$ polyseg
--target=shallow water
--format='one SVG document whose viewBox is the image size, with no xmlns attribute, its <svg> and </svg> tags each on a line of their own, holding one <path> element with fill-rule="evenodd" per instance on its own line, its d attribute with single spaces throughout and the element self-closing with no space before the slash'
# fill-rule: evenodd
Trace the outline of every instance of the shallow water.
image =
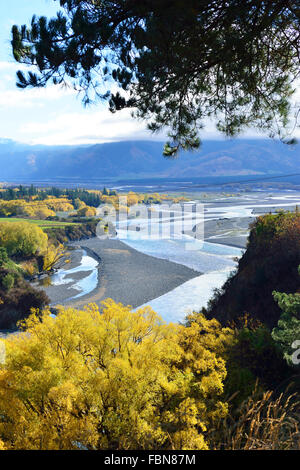
<svg viewBox="0 0 300 470">
<path fill-rule="evenodd" d="M 98 262 L 93 258 L 87 255 L 86 251 L 82 250 L 83 254 L 80 265 L 70 269 L 60 269 L 54 274 L 50 277 L 51 285 L 56 286 L 60 286 L 64 284 L 66 289 L 74 289 L 78 291 L 77 295 L 68 297 L 66 300 L 70 300 L 79 298 L 93 291 L 97 287 L 98 283 Z M 82 279 L 76 280 L 72 275 L 76 273 L 80 273 L 82 272 L 87 273 Z"/>
<path fill-rule="evenodd" d="M 194 246 L 194 250 L 185 250 L 185 242 L 169 240 L 157 242 L 143 241 L 137 241 L 131 242 L 127 240 L 122 240 L 126 243 L 134 248 L 147 254 L 182 264 L 203 274 L 186 282 L 178 287 L 162 296 L 147 303 L 166 321 L 171 322 L 182 321 L 188 312 L 195 311 L 199 311 L 202 307 L 206 307 L 209 300 L 212 297 L 214 289 L 222 287 L 229 275 L 236 268 L 236 262 L 233 257 L 239 258 L 242 254 L 244 250 L 229 246 L 194 240 L 190 243 Z"/>
<path fill-rule="evenodd" d="M 221 288 L 227 280 L 229 275 L 236 267 L 236 258 L 240 258 L 245 250 L 226 245 L 217 244 L 196 239 L 188 236 L 171 239 L 147 239 L 143 238 L 148 229 L 148 221 L 142 222 L 147 225 L 138 232 L 132 232 L 119 227 L 117 238 L 137 250 L 149 255 L 169 260 L 186 266 L 203 274 L 186 282 L 168 293 L 147 303 L 167 322 L 183 321 L 187 313 L 200 310 L 205 307 L 213 295 L 215 289 Z M 284 202 L 276 203 L 255 204 L 259 199 L 253 199 L 253 203 L 227 206 L 205 207 L 205 219 L 211 219 L 246 217 L 257 217 L 253 212 L 253 208 L 275 207 L 282 208 L 295 204 L 300 204 L 300 198 L 298 194 L 279 198 Z M 180 217 L 174 225 L 180 230 Z M 276 196 L 270 196 L 270 200 L 277 199 Z M 200 216 L 196 223 L 203 221 Z M 243 230 L 241 236 L 247 236 Z M 156 234 L 157 228 L 152 231 Z M 152 219 L 151 224 L 156 223 Z"/>
<path fill-rule="evenodd" d="M 234 267 L 236 263 L 233 261 L 233 257 L 238 257 L 242 255 L 243 250 L 233 247 L 196 240 L 191 238 L 188 240 L 142 240 L 123 238 L 121 234 L 119 239 L 131 247 L 145 254 L 177 263 L 181 264 L 201 273 L 206 273 L 224 269 L 228 267 Z"/>
<path fill-rule="evenodd" d="M 182 322 L 187 314 L 195 311 L 199 311 L 202 307 L 206 307 L 208 302 L 212 298 L 215 288 L 221 288 L 227 279 L 231 270 L 223 270 L 225 271 L 211 272 L 197 277 L 188 281 L 162 296 L 151 301 L 141 307 L 149 305 L 167 322 Z"/>
<path fill-rule="evenodd" d="M 178 263 L 188 267 L 203 274 L 188 281 L 162 296 L 147 303 L 168 322 L 182 321 L 188 312 L 206 307 L 209 300 L 212 296 L 214 289 L 222 287 L 229 275 L 236 268 L 236 259 L 242 256 L 244 250 L 230 246 L 200 240 L 188 235 L 182 235 L 182 229 L 185 224 L 179 211 L 174 211 L 172 218 L 172 236 L 161 237 L 162 234 L 168 234 L 170 217 L 170 211 L 164 207 L 160 218 L 155 214 L 151 220 L 144 218 L 122 221 L 118 222 L 116 238 L 138 251 L 148 255 Z M 80 266 L 69 270 L 61 269 L 50 278 L 53 285 L 65 285 L 66 289 L 77 289 L 78 295 L 70 296 L 67 300 L 76 299 L 93 291 L 98 286 L 98 262 L 84 253 Z M 257 217 L 252 212 L 254 207 L 286 207 L 295 204 L 300 204 L 300 198 L 298 193 L 297 195 L 275 196 L 269 196 L 265 204 L 260 204 L 258 197 L 248 198 L 249 203 L 237 205 L 223 206 L 222 202 L 215 207 L 205 206 L 205 219 L 213 219 L 243 217 Z M 203 222 L 203 215 L 185 214 L 189 223 L 197 224 Z M 83 271 L 88 274 L 79 281 L 72 279 L 72 274 Z M 272 203 L 273 198 L 284 202 Z M 161 209 L 154 206 L 153 211 L 160 211 Z M 241 236 L 246 236 L 244 230 Z M 228 202 L 224 198 L 224 204 Z"/>
<path fill-rule="evenodd" d="M 236 258 L 242 256 L 244 250 L 230 246 L 213 243 L 197 239 L 188 235 L 182 235 L 182 213 L 172 218 L 172 237 L 159 238 L 159 225 L 166 220 L 167 224 L 170 218 L 146 220 L 148 219 L 141 219 L 127 222 L 128 229 L 139 225 L 139 231 L 125 229 L 123 222 L 117 226 L 117 238 L 131 247 L 145 254 L 164 259 L 186 266 L 202 274 L 188 281 L 162 296 L 147 303 L 166 321 L 171 322 L 183 321 L 186 314 L 194 310 L 198 310 L 207 305 L 208 300 L 212 297 L 214 289 L 222 287 L 229 274 L 236 266 Z M 203 214 L 193 217 L 193 223 L 203 222 Z M 168 211 L 164 210 L 164 216 Z M 192 216 L 187 214 L 188 219 Z"/>
</svg>

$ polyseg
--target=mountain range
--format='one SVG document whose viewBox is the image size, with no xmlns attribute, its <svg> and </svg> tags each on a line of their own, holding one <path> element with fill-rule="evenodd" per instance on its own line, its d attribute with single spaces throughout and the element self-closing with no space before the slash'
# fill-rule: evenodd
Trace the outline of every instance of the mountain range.
<svg viewBox="0 0 300 470">
<path fill-rule="evenodd" d="M 267 139 L 205 140 L 200 149 L 194 152 L 182 152 L 178 158 L 170 160 L 162 157 L 163 143 L 154 141 L 128 141 L 80 146 L 53 146 L 31 145 L 24 144 L 5 139 L 0 140 L 0 181 L 23 180 L 33 180 L 69 178 L 79 180 L 95 179 L 136 178 L 159 177 L 167 178 L 240 175 L 268 175 L 293 173 L 300 170 L 300 144 L 289 146 L 275 140 Z"/>
</svg>

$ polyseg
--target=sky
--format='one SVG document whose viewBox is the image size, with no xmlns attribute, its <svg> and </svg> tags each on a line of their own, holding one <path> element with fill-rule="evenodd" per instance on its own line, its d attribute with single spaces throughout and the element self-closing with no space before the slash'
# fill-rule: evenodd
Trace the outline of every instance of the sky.
<svg viewBox="0 0 300 470">
<path fill-rule="evenodd" d="M 0 139 L 10 139 L 31 144 L 60 145 L 71 145 L 90 144 L 126 140 L 166 140 L 166 133 L 153 136 L 146 128 L 146 124 L 131 118 L 129 110 L 124 110 L 112 115 L 104 104 L 93 105 L 87 108 L 83 106 L 80 96 L 73 90 L 50 85 L 42 89 L 31 89 L 21 90 L 16 87 L 16 71 L 25 67 L 14 61 L 10 45 L 12 25 L 30 24 L 32 14 L 50 16 L 55 16 L 60 4 L 57 0 L 0 0 L 1 7 L 0 30 L 0 112 L 1 119 Z M 220 137 L 215 131 L 212 123 L 208 123 L 202 135 L 203 139 Z M 255 132 L 250 130 L 245 136 L 258 136 Z"/>
<path fill-rule="evenodd" d="M 103 104 L 92 105 L 87 108 L 83 106 L 80 96 L 73 90 L 49 85 L 45 88 L 20 90 L 16 86 L 16 71 L 25 67 L 14 61 L 10 45 L 12 25 L 30 24 L 31 19 L 33 14 L 49 16 L 55 16 L 59 6 L 58 1 L 50 0 L 0 0 L 1 6 L 0 29 L 0 110 L 1 121 L 0 132 L 0 139 L 7 139 L 33 144 L 60 145 L 70 145 L 89 144 L 123 140 L 129 140 L 154 139 L 153 135 L 147 130 L 145 124 L 131 118 L 129 111 L 125 110 L 114 115 L 108 111 L 107 105 Z M 156 136 L 156 139 L 164 140 L 165 136 Z"/>
</svg>

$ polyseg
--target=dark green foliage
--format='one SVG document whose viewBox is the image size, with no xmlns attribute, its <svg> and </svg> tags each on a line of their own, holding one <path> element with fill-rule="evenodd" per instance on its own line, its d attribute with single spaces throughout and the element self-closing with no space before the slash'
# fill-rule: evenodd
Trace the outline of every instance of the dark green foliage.
<svg viewBox="0 0 300 470">
<path fill-rule="evenodd" d="M 300 294 L 289 294 L 274 292 L 274 298 L 282 311 L 277 327 L 273 329 L 272 336 L 275 341 L 280 347 L 284 358 L 285 358 L 289 365 L 299 366 L 300 334 Z"/>
<path fill-rule="evenodd" d="M 170 129 L 171 142 L 166 144 L 164 154 L 170 157 L 175 156 L 180 148 L 192 150 L 200 146 L 199 133 L 206 118 L 213 117 L 217 118 L 217 128 L 228 136 L 232 136 L 249 126 L 255 126 L 273 135 L 278 134 L 285 141 L 283 129 L 287 126 L 294 81 L 299 71 L 299 7 L 296 2 L 285 1 L 232 0 L 225 2 L 190 0 L 95 0 L 59 0 L 65 13 L 58 13 L 56 18 L 33 17 L 30 28 L 14 26 L 12 30 L 12 45 L 14 57 L 18 62 L 37 66 L 38 73 L 29 72 L 26 77 L 22 72 L 18 72 L 18 84 L 20 88 L 43 86 L 50 80 L 55 84 L 67 81 L 84 92 L 84 100 L 86 104 L 97 99 L 108 100 L 111 112 L 115 112 L 125 107 L 134 108 L 136 117 L 147 120 L 149 129 L 155 132 L 166 126 Z M 119 87 L 118 93 L 111 92 L 116 82 Z"/>
<path fill-rule="evenodd" d="M 300 287 L 300 280 L 298 274 L 298 267 L 300 263 L 300 217 L 299 213 L 282 212 L 277 214 L 261 216 L 253 223 L 250 234 L 247 249 L 245 253 L 239 262 L 237 272 L 232 275 L 211 301 L 207 310 L 207 316 L 216 318 L 224 324 L 238 318 L 246 312 L 272 329 L 277 324 L 281 311 L 273 297 L 273 290 L 290 293 L 295 293 Z"/>
<path fill-rule="evenodd" d="M 101 201 L 100 197 L 98 194 L 84 190 L 77 189 L 71 190 L 69 189 L 64 191 L 64 195 L 65 193 L 71 200 L 73 204 L 76 199 L 79 199 L 84 202 L 86 203 L 86 205 L 94 207 L 98 207 L 100 205 Z"/>
<path fill-rule="evenodd" d="M 110 196 L 117 195 L 117 191 L 115 190 L 113 190 L 107 189 L 105 186 L 102 191 L 102 195 L 106 196 Z"/>
<path fill-rule="evenodd" d="M 35 289 L 27 283 L 26 283 L 14 287 L 7 293 L 1 290 L 0 291 L 1 298 L 4 303 L 0 307 L 0 329 L 5 329 L 14 328 L 19 320 L 23 320 L 29 316 L 31 308 L 43 309 L 42 308 L 49 304 L 49 299 L 44 291 Z"/>
<path fill-rule="evenodd" d="M 7 263 L 9 259 L 7 253 L 6 249 L 4 247 L 0 247 L 0 268 L 5 264 Z"/>
<path fill-rule="evenodd" d="M 2 286 L 3 286 L 5 290 L 9 291 L 14 285 L 15 280 L 13 275 L 9 273 L 8 272 L 1 280 Z"/>
<path fill-rule="evenodd" d="M 228 373 L 225 384 L 225 393 L 229 396 L 236 394 L 235 402 L 237 403 L 242 401 L 250 395 L 257 385 L 257 379 L 260 388 L 264 390 L 271 390 L 284 388 L 286 385 L 285 381 L 293 374 L 283 359 L 280 349 L 272 337 L 269 329 L 262 325 L 257 325 L 253 328 L 248 325 L 236 330 L 236 341 L 228 353 L 227 368 Z"/>
<path fill-rule="evenodd" d="M 43 291 L 35 289 L 26 281 L 23 278 L 19 271 L 11 271 L 0 269 L 0 329 L 6 329 L 14 327 L 18 321 L 29 316 L 31 308 L 42 308 L 48 304 L 49 304 L 49 299 Z"/>
</svg>

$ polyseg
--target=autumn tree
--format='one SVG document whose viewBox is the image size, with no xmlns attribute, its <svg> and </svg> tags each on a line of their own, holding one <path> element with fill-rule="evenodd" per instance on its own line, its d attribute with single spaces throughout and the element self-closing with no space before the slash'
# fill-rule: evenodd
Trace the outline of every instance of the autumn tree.
<svg viewBox="0 0 300 470">
<path fill-rule="evenodd" d="M 8 449 L 146 449 L 208 449 L 205 437 L 208 428 L 227 414 L 227 406 L 221 398 L 226 371 L 223 353 L 225 345 L 231 338 L 230 330 L 221 328 L 217 321 L 209 321 L 201 316 L 191 319 L 189 326 L 166 325 L 149 306 L 133 312 L 127 307 L 107 299 L 101 314 L 94 303 L 79 311 L 69 308 L 60 308 L 55 319 L 47 309 L 42 315 L 34 314 L 22 324 L 26 333 L 6 339 L 6 363 L 0 366 L 0 441 Z"/>
<path fill-rule="evenodd" d="M 56 246 L 50 243 L 49 243 L 46 250 L 43 255 L 43 270 L 46 271 L 50 271 L 59 260 L 63 257 L 64 253 L 64 246 L 60 243 Z"/>
<path fill-rule="evenodd" d="M 59 198 L 47 197 L 41 201 L 37 200 L 33 200 L 28 201 L 23 199 L 13 200 L 15 199 L 9 200 L 0 201 L 0 215 L 7 217 L 10 216 L 21 216 L 29 218 L 45 219 L 49 217 L 53 217 L 56 215 L 56 211 L 63 211 L 67 212 L 73 210 L 74 208 L 70 201 L 66 198 Z"/>
<path fill-rule="evenodd" d="M 25 257 L 44 253 L 47 247 L 48 238 L 41 228 L 36 225 L 27 222 L 22 221 L 18 222 L 0 222 L 0 246 L 6 249 L 9 256 L 15 256 Z"/>
<path fill-rule="evenodd" d="M 95 208 L 94 207 L 84 206 L 79 209 L 78 208 L 77 215 L 80 217 L 92 217 L 96 216 L 97 212 Z"/>
</svg>

